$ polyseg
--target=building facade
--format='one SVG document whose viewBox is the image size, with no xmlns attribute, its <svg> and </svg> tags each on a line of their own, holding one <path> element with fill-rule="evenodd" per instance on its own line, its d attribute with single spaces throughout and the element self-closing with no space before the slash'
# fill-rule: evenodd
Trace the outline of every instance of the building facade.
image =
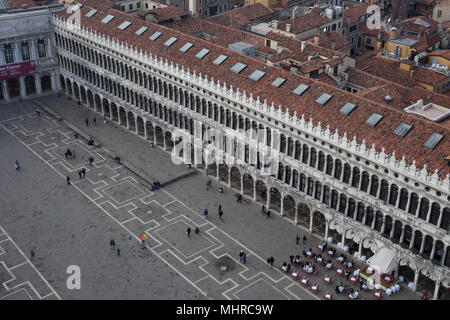
<svg viewBox="0 0 450 320">
<path fill-rule="evenodd" d="M 57 80 L 58 68 L 55 52 L 54 37 L 54 33 L 50 22 L 51 14 L 49 10 L 22 10 L 14 12 L 9 12 L 0 14 L 0 79 L 2 86 L 0 93 L 0 102 L 7 102 L 12 99 L 23 98 L 35 94 L 41 94 L 48 91 L 54 91 L 58 90 L 58 82 Z"/>
<path fill-rule="evenodd" d="M 216 69 L 225 61 L 245 61 L 248 69 L 255 67 L 276 74 L 278 82 L 308 82 L 307 95 L 323 96 L 324 92 L 334 90 L 334 95 L 345 95 L 362 105 L 368 102 L 348 93 L 300 76 L 269 67 L 255 60 L 223 49 L 222 62 L 218 63 L 220 48 L 207 42 L 143 21 L 134 20 L 125 15 L 113 18 L 114 24 L 103 30 L 100 21 L 107 13 L 99 13 L 79 28 L 71 28 L 64 13 L 58 13 L 53 16 L 58 62 L 60 69 L 59 83 L 63 91 L 74 99 L 134 132 L 144 139 L 169 151 L 176 150 L 180 131 L 202 146 L 208 145 L 215 157 L 211 164 L 200 161 L 201 155 L 194 149 L 191 155 L 199 167 L 208 165 L 208 174 L 292 221 L 349 251 L 358 259 L 368 258 L 384 246 L 395 250 L 399 267 L 396 274 L 402 274 L 418 288 L 419 281 L 433 282 L 435 299 L 441 287 L 447 287 L 450 276 L 449 266 L 450 178 L 446 164 L 430 173 L 425 165 L 419 167 L 404 156 L 385 152 L 387 145 L 379 148 L 365 140 L 358 141 L 356 137 L 315 121 L 311 117 L 291 112 L 285 108 L 276 108 L 248 91 L 236 89 L 240 84 L 232 82 L 238 75 L 230 74 L 205 77 L 200 71 L 208 64 L 213 64 L 193 55 L 182 64 L 185 55 L 197 53 L 204 46 L 208 59 L 215 58 Z M 238 138 L 228 139 L 227 132 L 251 129 L 257 132 L 257 143 L 277 156 L 277 171 L 265 174 L 258 154 L 251 151 L 252 146 L 241 143 Z M 424 155 L 448 146 L 448 130 L 437 124 L 429 124 L 428 134 L 436 130 L 445 133 L 433 148 L 418 146 L 417 165 Z M 142 25 L 150 30 L 144 36 L 157 39 L 148 41 L 150 47 L 142 49 L 132 41 L 134 30 L 142 30 Z M 114 29 L 126 19 L 134 25 L 123 36 Z M 292 98 L 295 103 L 305 103 L 298 91 Z M 347 104 L 355 115 L 365 109 Z M 389 115 L 386 109 L 385 122 L 400 115 Z M 269 83 L 264 90 L 278 92 Z M 317 99 L 325 108 L 332 104 Z M 196 46 L 185 46 L 187 41 L 195 42 Z M 82 7 L 82 16 L 91 9 Z M 259 85 L 257 80 L 249 85 L 254 88 Z M 285 84 L 283 88 L 279 95 L 288 91 Z M 371 108 L 377 107 L 377 103 L 370 103 Z M 214 131 L 214 138 L 207 136 Z M 316 120 L 321 114 L 314 114 Z"/>
</svg>

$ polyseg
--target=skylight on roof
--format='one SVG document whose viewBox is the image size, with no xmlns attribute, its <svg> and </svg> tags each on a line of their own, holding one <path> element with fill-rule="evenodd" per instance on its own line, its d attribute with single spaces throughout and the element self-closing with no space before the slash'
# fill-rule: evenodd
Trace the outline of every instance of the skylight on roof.
<svg viewBox="0 0 450 320">
<path fill-rule="evenodd" d="M 168 39 L 164 44 L 165 46 L 169 47 L 178 40 L 176 37 L 172 37 Z"/>
<path fill-rule="evenodd" d="M 278 78 L 274 80 L 271 84 L 273 86 L 277 88 L 281 87 L 281 85 L 283 85 L 286 80 L 286 79 L 279 77 Z"/>
<path fill-rule="evenodd" d="M 220 56 L 216 58 L 213 62 L 214 64 L 219 65 L 223 63 L 228 57 L 229 56 L 221 55 Z"/>
<path fill-rule="evenodd" d="M 239 73 L 247 67 L 247 65 L 239 62 L 237 63 L 232 67 L 231 68 L 230 70 L 236 73 Z"/>
<path fill-rule="evenodd" d="M 188 42 L 182 46 L 179 50 L 179 51 L 183 52 L 187 52 L 193 45 L 192 43 Z"/>
<path fill-rule="evenodd" d="M 120 24 L 118 28 L 121 30 L 125 30 L 127 28 L 131 25 L 131 22 L 127 21 L 123 22 L 121 25 Z"/>
<path fill-rule="evenodd" d="M 89 11 L 86 15 L 87 17 L 91 17 L 96 13 L 99 11 L 95 9 L 93 9 Z"/>
<path fill-rule="evenodd" d="M 153 33 L 149 38 L 149 40 L 154 41 L 159 38 L 162 34 L 161 32 L 157 31 Z"/>
<path fill-rule="evenodd" d="M 145 26 L 144 26 L 140 28 L 135 32 L 137 35 L 141 35 L 149 28 Z"/>
<path fill-rule="evenodd" d="M 259 81 L 266 73 L 266 72 L 260 70 L 256 70 L 252 72 L 249 76 L 249 78 L 255 81 Z"/>
<path fill-rule="evenodd" d="M 338 111 L 343 114 L 348 115 L 356 108 L 356 105 L 352 103 L 348 102 Z"/>
<path fill-rule="evenodd" d="M 113 18 L 114 20 L 114 16 L 112 15 L 107 15 L 101 22 L 105 24 L 108 24 Z"/>
<path fill-rule="evenodd" d="M 393 132 L 395 134 L 401 137 L 405 137 L 412 128 L 412 125 L 407 124 L 402 122 Z"/>
<path fill-rule="evenodd" d="M 204 49 L 206 48 L 203 49 L 199 52 L 197 53 L 195 57 L 201 59 L 205 57 L 210 51 L 209 49 Z"/>
<path fill-rule="evenodd" d="M 318 99 L 317 98 L 315 102 L 323 106 L 324 105 L 330 100 L 333 96 L 327 93 L 322 94 Z"/>
<path fill-rule="evenodd" d="M 374 113 L 364 122 L 367 124 L 373 127 L 375 127 L 378 123 L 383 117 L 382 115 L 375 113 Z"/>
<path fill-rule="evenodd" d="M 431 148 L 429 149 L 434 149 L 439 143 L 443 138 L 444 136 L 441 134 L 434 132 L 427 140 L 423 145 L 426 147 Z"/>
<path fill-rule="evenodd" d="M 300 84 L 297 88 L 293 90 L 293 93 L 299 96 L 301 96 L 309 87 L 309 86 L 304 84 Z"/>
</svg>

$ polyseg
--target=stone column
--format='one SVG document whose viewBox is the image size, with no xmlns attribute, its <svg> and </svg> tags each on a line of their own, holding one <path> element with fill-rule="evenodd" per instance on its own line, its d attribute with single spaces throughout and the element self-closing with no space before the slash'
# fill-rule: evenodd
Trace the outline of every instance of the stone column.
<svg viewBox="0 0 450 320">
<path fill-rule="evenodd" d="M 148 132 L 146 124 L 147 123 L 146 119 L 142 119 L 144 120 L 144 136 L 145 140 L 148 140 Z"/>
<path fill-rule="evenodd" d="M 35 82 L 36 92 L 38 94 L 42 94 L 42 87 L 40 75 L 39 73 L 35 73 L 34 78 L 35 78 Z"/>
<path fill-rule="evenodd" d="M 419 254 L 423 253 L 424 249 L 426 236 L 423 234 L 422 237 L 422 241 L 420 249 Z"/>
<path fill-rule="evenodd" d="M 402 232 L 400 237 L 399 244 L 403 243 L 405 234 L 406 225 L 403 225 L 402 228 Z"/>
<path fill-rule="evenodd" d="M 283 218 L 284 214 L 285 216 L 284 211 L 284 193 L 281 193 L 281 195 L 280 202 L 281 200 L 280 209 L 280 214 Z"/>
<path fill-rule="evenodd" d="M 135 129 L 136 135 L 140 136 L 139 135 L 139 130 L 138 121 L 138 117 L 139 116 L 135 115 Z"/>
<path fill-rule="evenodd" d="M 411 199 L 412 199 L 411 193 L 408 194 L 408 199 L 405 211 L 408 212 L 409 212 L 410 207 L 411 203 Z M 416 209 L 417 211 L 417 208 Z"/>
<path fill-rule="evenodd" d="M 296 204 L 294 214 L 294 221 L 295 225 L 298 225 L 298 207 Z"/>
<path fill-rule="evenodd" d="M 228 188 L 231 188 L 231 169 L 229 166 L 228 171 Z"/>
<path fill-rule="evenodd" d="M 396 201 L 396 203 L 395 207 L 398 208 L 399 208 L 400 201 L 401 197 L 401 189 L 402 188 L 398 187 L 398 193 Z"/>
<path fill-rule="evenodd" d="M 166 137 L 165 133 L 163 131 L 163 146 L 164 150 L 167 150 L 167 146 Z M 194 148 L 195 155 L 194 153 L 194 160 L 196 157 L 197 151 L 196 153 Z M 196 167 L 198 162 L 198 161 L 194 161 L 196 162 Z M 128 118 L 127 119 L 128 121 Z"/>
<path fill-rule="evenodd" d="M 435 288 L 433 296 L 433 300 L 438 300 L 438 296 L 440 285 L 440 280 L 436 279 L 435 284 Z"/>
<path fill-rule="evenodd" d="M 220 163 L 217 162 L 217 159 L 216 162 L 216 177 L 217 181 L 220 181 Z"/>
<path fill-rule="evenodd" d="M 346 231 L 344 231 L 342 235 L 342 241 L 341 239 L 342 243 L 342 249 L 344 249 L 345 243 L 345 235 Z"/>
<path fill-rule="evenodd" d="M 157 144 L 157 139 L 156 132 L 156 128 L 157 127 L 153 126 L 153 133 L 154 140 L 153 142 L 155 147 Z M 189 159 L 189 162 L 191 162 L 191 159 Z M 119 120 L 120 118 L 120 113 L 119 115 Z M 190 149 L 190 146 L 189 147 Z"/>
<path fill-rule="evenodd" d="M 256 180 L 254 177 L 253 182 L 253 201 L 257 201 L 257 197 L 256 186 Z"/>
<path fill-rule="evenodd" d="M 3 80 L 2 82 L 2 86 L 3 94 L 5 101 L 9 101 L 10 99 L 9 90 L 8 92 L 7 80 Z"/>
<path fill-rule="evenodd" d="M 27 94 L 25 84 L 25 77 L 21 76 L 20 78 L 19 76 L 20 92 L 20 96 L 23 98 L 25 98 Z"/>
<path fill-rule="evenodd" d="M 373 216 L 373 220 L 371 225 L 371 229 L 374 230 L 375 229 L 376 219 L 376 212 Z"/>
<path fill-rule="evenodd" d="M 266 208 L 268 209 L 270 208 L 271 198 L 270 187 L 267 187 L 267 193 Z"/>
<path fill-rule="evenodd" d="M 311 211 L 310 216 L 310 221 L 309 228 L 309 232 L 312 233 L 313 227 L 313 214 Z"/>
<path fill-rule="evenodd" d="M 395 227 L 395 220 L 393 220 L 392 223 L 392 225 L 389 237 L 391 238 L 389 239 L 392 239 L 394 235 Z"/>
<path fill-rule="evenodd" d="M 32 45 L 30 45 L 30 60 L 38 60 L 38 56 L 37 52 L 35 39 L 33 39 L 28 42 Z"/>
<path fill-rule="evenodd" d="M 421 210 L 420 211 L 421 205 L 421 204 L 423 197 L 420 197 L 418 201 L 418 207 L 415 213 L 415 218 L 418 218 Z M 431 205 L 429 205 L 429 210 L 431 209 Z"/>
<path fill-rule="evenodd" d="M 243 173 L 240 177 L 240 192 L 243 196 L 244 194 L 244 181 L 243 183 L 244 179 L 244 175 Z"/>
<path fill-rule="evenodd" d="M 23 61 L 20 49 L 20 42 L 15 42 L 11 45 L 13 46 L 14 56 L 14 61 L 15 63 L 19 63 Z"/>
<path fill-rule="evenodd" d="M 367 218 L 367 212 L 366 208 L 364 208 L 364 212 L 362 222 L 361 221 L 362 225 L 365 225 Z M 358 209 L 355 210 L 358 211 Z"/>
<path fill-rule="evenodd" d="M 359 259 L 361 259 L 362 251 L 363 240 L 361 239 L 359 244 L 358 251 L 358 255 Z"/>
<path fill-rule="evenodd" d="M 126 127 L 129 131 L 130 129 L 130 124 L 129 120 L 128 111 L 125 111 L 126 115 Z"/>
<path fill-rule="evenodd" d="M 385 229 L 386 220 L 386 216 L 383 216 L 383 220 L 381 229 L 380 233 L 383 234 Z"/>
<path fill-rule="evenodd" d="M 445 207 L 441 207 L 441 209 L 439 215 L 438 221 L 437 223 L 437 227 L 439 228 L 442 222 L 443 214 Z"/>
<path fill-rule="evenodd" d="M 417 291 L 417 285 L 420 273 L 420 272 L 416 270 L 415 272 L 414 283 L 413 291 Z"/>
<path fill-rule="evenodd" d="M 443 250 L 444 250 L 443 253 L 441 261 L 441 266 L 445 266 L 445 262 L 446 260 L 448 247 L 444 247 Z"/>
<path fill-rule="evenodd" d="M 409 249 L 412 249 L 414 244 L 415 238 L 415 231 L 417 230 L 413 229 L 412 232 L 411 241 L 410 239 Z"/>
<path fill-rule="evenodd" d="M 436 248 L 436 240 L 433 240 L 431 253 L 430 254 L 430 259 L 431 261 L 434 257 L 435 252 Z"/>
<path fill-rule="evenodd" d="M 327 242 L 329 230 L 329 221 L 326 220 L 325 223 L 325 239 Z"/>
<path fill-rule="evenodd" d="M 0 66 L 2 66 L 6 64 L 5 58 L 4 55 L 4 50 L 3 45 L 0 45 Z"/>
</svg>

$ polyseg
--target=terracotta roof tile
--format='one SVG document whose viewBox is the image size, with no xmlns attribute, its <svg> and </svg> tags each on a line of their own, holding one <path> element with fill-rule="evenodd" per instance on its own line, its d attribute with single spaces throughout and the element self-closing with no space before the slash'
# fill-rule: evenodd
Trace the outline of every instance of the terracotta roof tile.
<svg viewBox="0 0 450 320">
<path fill-rule="evenodd" d="M 299 117 L 303 114 L 307 122 L 311 116 L 315 125 L 320 121 L 323 128 L 329 125 L 332 132 L 338 129 L 341 136 L 345 131 L 350 141 L 355 134 L 359 144 L 365 137 L 365 142 L 368 147 L 373 143 L 377 143 L 377 150 L 381 151 L 382 147 L 395 150 L 398 159 L 403 155 L 408 159 L 416 158 L 419 163 L 430 163 L 429 170 L 440 169 L 440 176 L 444 177 L 450 170 L 446 163 L 439 160 L 439 156 L 449 152 L 449 127 L 429 121 L 418 116 L 407 114 L 395 108 L 383 105 L 319 81 L 288 72 L 276 67 L 271 67 L 256 59 L 246 56 L 209 42 L 173 30 L 163 26 L 144 21 L 135 16 L 113 9 L 104 12 L 99 12 L 91 18 L 80 19 L 84 27 L 123 42 L 136 48 L 153 54 L 193 71 L 221 83 L 226 82 L 227 86 L 233 85 L 235 90 L 238 86 L 241 92 L 245 90 L 247 95 L 252 94 L 254 98 L 259 96 L 261 101 L 267 100 L 269 105 L 273 102 L 276 107 L 280 104 L 292 114 L 296 112 Z M 403 143 L 395 144 L 398 138 L 389 132 L 402 121 L 407 121 L 411 118 L 415 120 L 417 129 L 413 129 L 406 138 L 417 140 L 413 143 Z M 431 152 L 422 146 L 428 135 L 435 131 L 443 134 L 447 137 Z M 207 48 L 212 50 L 204 59 L 200 60 L 193 57 L 198 50 L 190 50 L 184 54 L 178 50 L 187 41 L 192 42 L 196 48 Z M 373 111 L 384 115 L 384 119 L 375 127 L 371 127 L 363 123 Z M 342 115 L 337 111 L 347 102 L 351 102 L 359 106 L 348 116 Z M 267 71 L 267 75 L 257 82 L 248 79 L 248 75 L 256 69 Z M 334 96 L 326 105 L 321 106 L 313 102 L 325 92 Z M 249 66 L 238 75 L 228 69 L 237 62 L 243 62 Z M 296 87 L 303 82 L 311 87 L 300 97 L 291 92 Z M 279 76 L 288 80 L 281 88 L 275 88 L 269 84 Z M 230 57 L 219 67 L 211 63 L 220 54 L 225 54 Z M 166 47 L 162 44 L 172 36 L 179 37 L 178 41 L 171 47 Z M 157 30 L 163 33 L 155 42 L 147 40 L 148 36 Z M 123 31 L 118 31 L 118 27 L 125 19 L 133 24 Z M 108 25 L 100 22 L 108 13 L 116 16 Z M 135 31 L 145 24 L 149 29 L 141 36 L 136 35 Z M 65 19 L 69 16 L 64 10 L 53 14 Z M 81 10 L 83 15 L 90 10 L 86 4 Z"/>
</svg>

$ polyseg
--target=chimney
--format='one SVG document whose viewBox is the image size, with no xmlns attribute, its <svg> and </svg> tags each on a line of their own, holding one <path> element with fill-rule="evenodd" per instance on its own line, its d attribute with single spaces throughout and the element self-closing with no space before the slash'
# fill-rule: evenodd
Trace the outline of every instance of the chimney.
<svg viewBox="0 0 450 320">
<path fill-rule="evenodd" d="M 410 74 L 410 78 L 413 78 L 414 74 L 414 72 L 415 72 L 412 68 L 409 73 Z"/>
<path fill-rule="evenodd" d="M 286 32 L 290 32 L 291 30 L 291 24 L 286 24 Z"/>
<path fill-rule="evenodd" d="M 319 46 L 320 40 L 319 34 L 317 34 L 315 35 L 313 41 L 314 39 L 314 44 L 317 46 Z"/>
<path fill-rule="evenodd" d="M 391 30 L 390 36 L 390 40 L 391 40 L 397 37 L 397 29 L 396 27 L 392 27 Z"/>
<path fill-rule="evenodd" d="M 302 41 L 301 44 L 301 52 L 303 52 L 306 48 L 306 41 Z"/>
<path fill-rule="evenodd" d="M 277 29 L 278 25 L 278 21 L 276 20 L 272 20 L 272 27 L 275 29 Z"/>
<path fill-rule="evenodd" d="M 422 101 L 421 99 L 417 101 L 417 109 L 422 110 L 424 109 L 423 99 Z"/>
</svg>

